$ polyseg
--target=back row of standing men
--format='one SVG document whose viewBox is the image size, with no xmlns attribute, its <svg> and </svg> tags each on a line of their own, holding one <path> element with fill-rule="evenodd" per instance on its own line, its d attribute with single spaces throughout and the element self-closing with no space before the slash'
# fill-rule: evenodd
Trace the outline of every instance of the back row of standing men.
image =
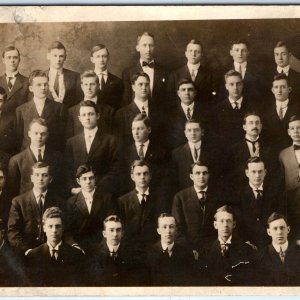
<svg viewBox="0 0 300 300">
<path fill-rule="evenodd" d="M 200 42 L 191 40 L 186 49 L 187 65 L 168 75 L 153 59 L 154 39 L 152 35 L 145 33 L 138 38 L 136 49 L 141 54 L 136 66 L 126 69 L 123 73 L 123 82 L 107 71 L 109 52 L 102 44 L 92 48 L 91 59 L 95 66 L 95 71 L 87 71 L 80 75 L 63 67 L 66 57 L 66 50 L 60 42 L 54 42 L 49 48 L 47 56 L 50 62 L 50 68 L 47 72 L 33 71 L 28 80 L 17 72 L 21 54 L 15 47 L 8 47 L 2 54 L 7 73 L 0 79 L 2 102 L 0 124 L 0 148 L 3 152 L 1 157 L 5 174 L 9 155 L 14 155 L 9 159 L 7 179 L 9 216 L 4 212 L 3 219 L 8 221 L 8 235 L 10 244 L 24 252 L 42 242 L 41 216 L 27 206 L 29 197 L 37 207 L 41 203 L 41 211 L 45 210 L 46 193 L 42 198 L 34 185 L 35 171 L 46 167 L 31 168 L 39 160 L 51 166 L 54 192 L 64 198 L 74 194 L 68 201 L 69 229 L 72 233 L 71 244 L 83 248 L 92 241 L 94 230 L 97 237 L 104 218 L 113 212 L 107 210 L 106 216 L 97 216 L 96 224 L 91 223 L 94 189 L 80 180 L 82 174 L 78 171 L 84 163 L 90 164 L 97 176 L 96 187 L 119 197 L 117 210 L 124 221 L 127 237 L 132 241 L 136 235 L 148 238 L 139 231 L 150 230 L 150 240 L 154 241 L 156 216 L 163 211 L 172 211 L 178 225 L 178 231 L 197 253 L 203 247 L 205 238 L 213 237 L 213 216 L 217 208 L 223 204 L 230 204 L 236 209 L 243 239 L 254 247 L 263 247 L 268 243 L 266 229 L 268 216 L 274 211 L 289 213 L 295 225 L 293 238 L 298 238 L 298 212 L 299 162 L 289 160 L 290 151 L 297 160 L 298 149 L 290 146 L 279 155 L 284 172 L 285 188 L 281 184 L 282 174 L 279 170 L 277 160 L 279 152 L 293 143 L 299 145 L 299 110 L 297 89 L 300 75 L 289 67 L 290 54 L 285 43 L 279 41 L 274 50 L 277 68 L 272 75 L 279 73 L 270 81 L 247 61 L 249 52 L 246 42 L 238 41 L 233 43 L 230 52 L 234 60 L 233 64 L 225 74 L 224 84 L 218 83 L 214 75 L 200 63 L 203 48 Z M 152 172 L 143 165 L 131 165 L 137 158 L 150 162 Z M 77 200 L 85 212 L 81 223 L 76 206 Z M 152 213 L 141 216 L 144 195 L 147 199 L 145 210 Z M 82 240 L 79 244 L 74 235 L 81 235 Z M 80 226 L 89 218 L 88 227 Z M 208 186 L 209 172 L 212 177 Z M 272 94 L 267 88 L 270 83 Z"/>
</svg>

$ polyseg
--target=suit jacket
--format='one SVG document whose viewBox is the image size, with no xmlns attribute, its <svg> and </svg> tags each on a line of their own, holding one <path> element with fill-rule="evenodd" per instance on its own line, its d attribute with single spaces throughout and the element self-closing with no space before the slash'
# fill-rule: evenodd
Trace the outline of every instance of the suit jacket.
<svg viewBox="0 0 300 300">
<path fill-rule="evenodd" d="M 113 74 L 109 72 L 108 73 L 107 80 L 105 85 L 103 89 L 98 91 L 99 98 L 101 103 L 106 104 L 110 106 L 116 110 L 120 108 L 122 105 L 123 85 L 123 83 L 121 79 Z"/>
<path fill-rule="evenodd" d="M 48 244 L 44 243 L 33 249 L 26 255 L 25 259 L 28 275 L 31 280 L 31 285 L 48 287 L 55 286 L 79 286 L 77 285 L 85 286 L 84 279 L 85 281 L 85 271 L 83 267 L 83 261 L 85 258 L 81 251 L 63 242 L 59 247 L 57 260 L 52 259 L 51 256 Z"/>
<path fill-rule="evenodd" d="M 45 238 L 44 234 L 42 230 L 42 223 L 41 216 L 38 205 L 32 190 L 29 191 L 14 198 L 12 202 L 9 215 L 8 226 L 8 239 L 10 244 L 18 250 L 24 253 L 27 249 L 33 248 L 45 242 Z M 47 208 L 55 206 L 62 207 L 62 200 L 54 194 L 48 189 L 43 207 L 43 213 Z"/>
<path fill-rule="evenodd" d="M 279 155 L 279 160 L 282 172 L 284 176 L 285 182 L 285 186 L 286 190 L 290 191 L 300 187 L 299 169 L 299 165 L 296 158 L 295 151 L 293 145 L 291 146 L 286 148 L 281 151 Z"/>
<path fill-rule="evenodd" d="M 202 267 L 205 267 L 206 279 L 207 280 L 206 285 L 215 286 L 236 286 L 254 285 L 254 274 L 252 264 L 252 258 L 255 253 L 249 245 L 235 237 L 232 237 L 231 244 L 228 244 L 228 249 L 222 256 L 221 246 L 219 241 L 217 238 L 213 243 L 209 243 L 205 246 L 200 259 Z"/>
<path fill-rule="evenodd" d="M 197 75 L 194 82 L 196 89 L 197 93 L 196 97 L 196 101 L 201 102 L 209 102 L 213 100 L 213 91 L 215 95 L 215 93 L 217 88 L 217 84 L 212 72 L 207 68 L 201 64 L 198 70 Z M 177 85 L 180 79 L 187 79 L 192 80 L 189 70 L 186 64 L 185 65 L 176 70 L 169 75 L 168 86 L 169 100 L 171 105 L 178 103 L 177 89 Z"/>
<path fill-rule="evenodd" d="M 15 82 L 13 86 L 11 91 L 9 91 L 5 74 L 1 76 L 0 77 L 0 86 L 2 86 L 5 90 L 7 94 L 7 99 L 5 103 L 2 108 L 5 114 L 14 115 L 17 107 L 28 101 L 29 97 L 29 91 L 28 87 L 29 85 L 28 78 L 18 73 L 16 76 Z"/>
<path fill-rule="evenodd" d="M 102 242 L 97 244 L 94 248 L 90 256 L 88 265 L 89 273 L 88 279 L 90 287 L 91 286 L 145 286 L 146 282 L 146 271 L 143 261 L 144 253 L 131 245 L 126 245 L 122 240 L 116 253 L 116 258 L 111 257 L 110 252 L 105 239 L 103 239 Z"/>
<path fill-rule="evenodd" d="M 287 251 L 285 252 L 285 256 L 284 263 L 282 263 L 278 253 L 276 251 L 272 244 L 269 245 L 259 251 L 255 259 L 257 285 L 264 286 L 299 286 L 300 282 L 300 268 L 299 270 L 300 262 L 300 256 L 299 247 L 293 244 L 289 244 Z"/>
<path fill-rule="evenodd" d="M 287 111 L 282 120 L 279 119 L 276 108 L 276 103 L 273 97 L 273 101 L 266 106 L 263 112 L 263 122 L 265 130 L 265 134 L 267 139 L 270 146 L 275 152 L 277 155 L 283 149 L 289 146 L 292 142 L 292 141 L 287 132 L 288 122 L 291 116 L 299 114 L 299 107 L 297 103 L 291 101 L 288 105 Z"/>
<path fill-rule="evenodd" d="M 71 245 L 78 243 L 81 248 L 88 252 L 89 252 L 93 245 L 102 240 L 103 221 L 107 217 L 116 213 L 116 206 L 110 194 L 102 193 L 98 191 L 95 191 L 90 214 L 89 212 L 82 191 L 68 199 L 66 206 L 66 219 L 65 241 Z"/>
<path fill-rule="evenodd" d="M 112 133 L 113 118 L 114 114 L 114 109 L 110 106 L 100 102 L 101 101 L 97 101 L 97 107 L 99 111 L 100 117 L 98 121 L 98 125 L 104 133 Z M 68 109 L 68 115 L 66 129 L 66 137 L 69 138 L 82 132 L 83 131 L 83 127 L 81 123 L 78 118 L 79 114 L 80 104 L 78 104 Z M 99 100 L 99 95 L 98 98 Z"/>
<path fill-rule="evenodd" d="M 22 150 L 30 144 L 30 140 L 28 136 L 29 125 L 32 119 L 41 117 L 45 119 L 47 123 L 49 135 L 46 143 L 52 148 L 56 150 L 61 150 L 64 145 L 64 133 L 65 129 L 66 113 L 64 105 L 61 104 L 49 99 L 46 99 L 44 108 L 40 117 L 38 113 L 35 105 L 33 100 L 18 107 L 16 111 L 16 119 L 15 128 L 17 135 L 17 137 L 22 144 Z"/>
<path fill-rule="evenodd" d="M 207 197 L 205 207 L 202 211 L 199 199 L 193 186 L 188 188 L 187 188 L 177 193 L 173 199 L 172 214 L 175 218 L 177 223 L 178 239 L 187 241 L 191 246 L 193 250 L 199 250 L 203 245 L 203 243 L 208 242 L 216 236 L 216 231 L 213 226 L 214 216 L 216 211 L 221 205 L 221 201 L 216 190 L 209 186 L 207 193 Z"/>
<path fill-rule="evenodd" d="M 187 247 L 176 242 L 175 242 L 173 247 L 171 257 L 168 253 L 164 253 L 161 244 L 160 240 L 147 249 L 147 262 L 150 273 L 150 284 L 153 286 L 183 286 L 190 285 L 190 287 L 200 283 L 195 281 L 196 269 L 194 258 L 192 251 Z"/>
<path fill-rule="evenodd" d="M 72 106 L 77 104 L 83 97 L 83 93 L 81 89 L 80 80 L 80 74 L 71 70 L 70 70 L 63 68 L 63 72 L 65 89 L 65 95 L 62 103 L 64 104 L 66 108 L 68 108 Z M 47 95 L 49 99 L 53 100 L 53 97 L 49 89 L 48 95 Z M 49 77 L 49 70 L 47 70 L 47 74 Z"/>
<path fill-rule="evenodd" d="M 157 239 L 156 227 L 156 223 L 158 215 L 155 195 L 152 195 L 151 190 L 147 199 L 144 211 L 142 211 L 137 194 L 135 190 L 134 190 L 122 196 L 118 200 L 118 202 L 120 217 L 123 221 L 125 235 L 124 236 L 126 243 L 130 242 L 146 244 L 146 245 L 150 244 Z"/>
<path fill-rule="evenodd" d="M 151 99 L 156 107 L 157 106 L 163 107 L 166 100 L 166 95 L 167 79 L 168 75 L 166 71 L 162 67 L 155 63 L 154 68 L 154 77 L 153 88 L 152 92 Z M 122 76 L 124 88 L 123 95 L 123 101 L 125 105 L 131 102 L 134 98 L 134 94 L 132 90 L 131 78 L 133 74 L 139 72 L 143 72 L 142 66 L 140 65 L 140 61 L 137 61 L 133 66 L 128 68 L 124 70 Z"/>
<path fill-rule="evenodd" d="M 8 113 L 5 112 L 3 110 L 0 114 L 0 149 L 10 154 L 14 154 L 18 151 L 16 137 L 14 132 L 15 112 L 6 114 Z"/>
<path fill-rule="evenodd" d="M 19 153 L 15 155 L 9 159 L 7 184 L 9 193 L 11 197 L 14 197 L 25 192 L 30 190 L 33 187 L 30 176 L 32 171 L 32 167 L 37 161 L 29 146 L 26 149 Z M 53 150 L 46 146 L 44 154 L 43 161 L 49 165 L 52 170 L 53 182 L 52 180 L 51 186 L 59 191 L 62 187 L 62 178 L 63 180 L 62 171 L 63 173 L 62 155 L 61 153 Z"/>
<path fill-rule="evenodd" d="M 78 167 L 83 164 L 87 163 L 90 164 L 97 175 L 97 186 L 104 191 L 114 193 L 118 191 L 118 181 L 117 174 L 119 170 L 119 162 L 120 160 L 118 152 L 118 146 L 117 139 L 113 136 L 108 134 L 102 133 L 100 128 L 99 128 L 92 143 L 89 153 L 87 153 L 85 139 L 83 132 L 67 140 L 65 155 L 66 169 L 66 179 L 68 190 L 78 186 L 75 176 Z"/>
</svg>

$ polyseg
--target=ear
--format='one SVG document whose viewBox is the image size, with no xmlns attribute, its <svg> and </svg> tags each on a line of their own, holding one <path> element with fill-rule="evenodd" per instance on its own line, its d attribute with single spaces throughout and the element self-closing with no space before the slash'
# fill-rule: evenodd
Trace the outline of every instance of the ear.
<svg viewBox="0 0 300 300">
<path fill-rule="evenodd" d="M 160 228 L 157 228 L 157 232 L 160 236 L 161 234 Z"/>
<path fill-rule="evenodd" d="M 49 182 L 50 184 L 53 180 L 53 177 L 51 176 L 49 176 Z"/>
<path fill-rule="evenodd" d="M 50 60 L 51 57 L 51 53 L 49 52 L 48 51 L 46 56 L 47 60 Z"/>
<path fill-rule="evenodd" d="M 214 227 L 217 231 L 217 223 L 218 222 L 214 221 Z"/>
<path fill-rule="evenodd" d="M 290 226 L 287 226 L 288 235 L 290 232 Z"/>
<path fill-rule="evenodd" d="M 29 86 L 29 91 L 32 92 L 33 92 L 32 86 L 30 84 Z"/>
<path fill-rule="evenodd" d="M 270 231 L 269 227 L 268 229 L 267 227 L 267 233 L 270 237 L 271 236 Z"/>
<path fill-rule="evenodd" d="M 274 95 L 275 91 L 274 87 L 271 88 L 271 89 L 271 90 Z"/>
<path fill-rule="evenodd" d="M 134 176 L 131 172 L 131 178 L 133 182 L 134 180 Z"/>
<path fill-rule="evenodd" d="M 290 94 L 291 90 L 292 92 L 292 87 L 290 87 L 288 89 Z"/>
<path fill-rule="evenodd" d="M 233 56 L 233 50 L 231 48 L 229 52 L 230 56 Z"/>
<path fill-rule="evenodd" d="M 99 112 L 96 116 L 96 119 L 99 120 L 100 116 Z"/>
<path fill-rule="evenodd" d="M 243 130 L 246 131 L 246 126 L 247 125 L 243 124 Z"/>
<path fill-rule="evenodd" d="M 191 180 L 193 181 L 194 179 L 193 174 L 191 174 L 189 175 Z"/>
<path fill-rule="evenodd" d="M 233 221 L 233 228 L 232 226 L 233 230 L 236 226 L 236 221 Z"/>
<path fill-rule="evenodd" d="M 140 52 L 140 48 L 138 43 L 136 46 L 136 51 L 139 52 Z"/>
<path fill-rule="evenodd" d="M 151 127 L 148 127 L 147 130 L 149 134 L 150 134 L 152 130 Z"/>
<path fill-rule="evenodd" d="M 79 178 L 76 178 L 76 182 L 80 185 L 80 181 Z"/>
<path fill-rule="evenodd" d="M 90 60 L 94 65 L 95 61 L 93 56 L 92 55 L 90 58 Z"/>
<path fill-rule="evenodd" d="M 245 171 L 245 175 L 249 178 L 249 170 L 247 168 Z"/>
<path fill-rule="evenodd" d="M 177 95 L 180 99 L 180 92 L 181 91 L 177 90 Z"/>
<path fill-rule="evenodd" d="M 106 233 L 104 229 L 102 232 L 104 238 L 106 238 Z"/>
</svg>

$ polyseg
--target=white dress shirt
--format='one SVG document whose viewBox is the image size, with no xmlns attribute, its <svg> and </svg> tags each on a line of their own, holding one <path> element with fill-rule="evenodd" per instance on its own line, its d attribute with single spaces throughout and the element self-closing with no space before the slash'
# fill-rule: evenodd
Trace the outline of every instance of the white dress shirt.
<svg viewBox="0 0 300 300">
<path fill-rule="evenodd" d="M 280 253 L 280 247 L 284 253 L 288 248 L 288 242 L 287 240 L 284 244 L 280 245 L 276 244 L 272 242 L 272 244 L 277 253 Z"/>
<path fill-rule="evenodd" d="M 38 152 L 40 151 L 38 151 L 40 148 L 41 152 L 42 160 L 44 157 L 45 149 L 45 145 L 39 148 L 36 147 L 31 144 L 30 147 L 30 148 L 34 155 L 37 161 L 38 161 Z"/>
<path fill-rule="evenodd" d="M 143 194 L 149 196 L 149 188 L 144 192 L 143 192 L 136 187 L 137 193 L 138 191 L 137 195 L 140 205 L 142 200 L 143 200 L 143 196 L 142 196 Z M 147 201 L 146 197 L 144 200 Z"/>
<path fill-rule="evenodd" d="M 200 139 L 200 141 L 196 143 L 188 142 L 194 162 L 199 161 L 199 159 L 201 152 L 201 146 L 202 142 Z M 197 154 L 197 158 L 196 160 L 194 153 L 196 147 Z"/>
<path fill-rule="evenodd" d="M 137 151 L 138 155 L 140 150 L 141 144 L 143 144 L 143 148 L 142 149 L 144 158 L 146 155 L 149 144 L 150 140 L 149 142 L 149 138 L 148 140 L 142 143 L 140 142 L 135 142 L 136 150 L 137 148 Z"/>
<path fill-rule="evenodd" d="M 230 103 L 233 109 L 235 109 L 235 103 L 237 103 L 238 109 L 240 109 L 242 104 L 243 98 L 243 96 L 241 97 L 237 100 L 235 100 L 230 97 L 228 97 Z"/>
<path fill-rule="evenodd" d="M 263 182 L 258 188 L 254 186 L 250 181 L 249 184 L 249 185 L 253 191 L 253 192 L 254 193 L 256 200 L 258 196 L 257 190 L 261 191 L 262 193 L 263 191 Z"/>
<path fill-rule="evenodd" d="M 86 146 L 87 152 L 89 153 L 92 143 L 98 130 L 98 129 L 97 125 L 95 128 L 88 130 L 84 128 L 84 134 Z"/>
<path fill-rule="evenodd" d="M 117 245 L 112 246 L 114 245 L 108 245 L 110 244 L 106 243 L 110 253 L 114 252 L 115 254 L 117 252 L 120 246 L 120 243 Z"/>
<path fill-rule="evenodd" d="M 169 258 L 172 254 L 172 250 L 174 246 L 174 242 L 170 244 L 166 244 L 162 241 L 161 240 L 161 244 L 163 251 L 168 251 Z"/>
<path fill-rule="evenodd" d="M 142 63 L 143 65 L 143 61 L 144 60 L 140 59 L 140 66 L 141 64 L 143 71 L 144 72 L 149 76 L 150 80 L 150 84 L 151 96 L 152 94 L 153 89 L 154 75 L 154 68 L 150 68 L 149 66 L 142 66 Z M 153 60 L 150 63 L 155 61 Z"/>
<path fill-rule="evenodd" d="M 99 84 L 101 81 L 102 76 L 106 84 L 108 76 L 108 71 L 106 68 L 106 70 L 99 72 L 97 71 L 96 73 L 96 70 L 94 71 L 97 75 L 99 79 Z"/>
<path fill-rule="evenodd" d="M 240 72 L 240 68 L 242 72 L 241 73 L 243 80 L 246 72 L 247 65 L 247 61 L 246 61 L 242 63 L 241 64 L 236 62 L 234 62 L 234 67 L 235 71 Z"/>
<path fill-rule="evenodd" d="M 281 74 L 283 70 L 283 73 L 287 76 L 288 76 L 290 67 L 290 65 L 288 65 L 284 67 L 283 68 L 279 66 L 277 66 L 277 71 L 280 75 Z"/>
<path fill-rule="evenodd" d="M 52 250 L 54 250 L 58 251 L 60 246 L 61 246 L 62 242 L 61 240 L 54 248 L 47 240 L 47 244 L 49 248 L 50 255 L 52 258 L 53 252 Z M 56 259 L 58 258 L 58 254 L 57 252 L 54 254 Z"/>
<path fill-rule="evenodd" d="M 255 141 L 252 141 L 252 139 L 246 134 L 245 136 L 247 145 L 248 147 L 249 152 L 251 157 L 255 157 L 253 156 L 259 157 L 260 155 L 259 156 L 260 150 L 260 146 L 258 141 L 259 137 L 259 136 L 257 137 Z M 255 142 L 255 146 L 256 150 L 257 151 L 253 152 L 253 144 L 247 140 L 251 140 L 250 141 Z"/>
<path fill-rule="evenodd" d="M 288 99 L 284 101 L 277 101 L 276 99 L 276 110 L 279 117 L 280 113 L 280 108 L 282 111 L 282 113 L 283 119 L 287 111 L 288 107 L 289 99 Z"/>
<path fill-rule="evenodd" d="M 188 119 L 187 113 L 188 107 L 190 110 L 191 119 L 193 117 L 194 107 L 194 102 L 193 102 L 189 105 L 187 105 L 181 102 L 181 106 L 185 114 L 187 119 Z"/>
<path fill-rule="evenodd" d="M 33 100 L 37 111 L 40 117 L 41 117 L 45 104 L 46 98 L 42 99 L 36 98 L 34 96 Z"/>
<path fill-rule="evenodd" d="M 141 113 L 143 110 L 144 107 L 144 112 L 145 110 L 147 116 L 149 116 L 148 104 L 148 100 L 147 100 L 143 102 L 135 98 L 134 101 L 134 102 L 137 106 Z"/>
<path fill-rule="evenodd" d="M 195 79 L 198 73 L 198 71 L 200 67 L 200 62 L 196 64 L 192 64 L 188 62 L 187 65 L 189 72 L 192 78 L 192 73 L 194 73 L 194 74 Z"/>
<path fill-rule="evenodd" d="M 200 201 L 201 197 L 201 192 L 207 192 L 208 186 L 207 186 L 203 189 L 202 190 L 198 189 L 194 184 L 194 188 L 196 192 L 197 196 Z"/>
<path fill-rule="evenodd" d="M 219 236 L 218 239 L 221 245 L 226 244 L 231 244 L 232 236 L 232 234 L 227 240 L 227 241 L 222 240 Z"/>
<path fill-rule="evenodd" d="M 18 70 L 17 71 L 10 73 L 11 72 L 6 72 L 6 81 L 8 85 L 9 79 L 10 78 L 11 78 L 10 82 L 11 82 L 13 88 L 13 86 L 16 80 L 16 75 L 19 73 Z"/>
<path fill-rule="evenodd" d="M 49 89 L 55 101 L 58 102 L 62 103 L 65 95 L 65 87 L 64 78 L 63 69 L 58 70 L 50 67 L 49 72 Z M 58 95 L 54 89 L 55 80 L 56 78 L 56 74 L 58 74 L 58 78 L 59 88 Z"/>
<path fill-rule="evenodd" d="M 33 193 L 35 197 L 37 204 L 39 204 L 39 200 L 41 195 L 43 195 L 42 200 L 42 202 L 43 206 L 44 206 L 46 194 L 47 194 L 47 189 L 45 192 L 41 193 L 33 188 Z"/>
<path fill-rule="evenodd" d="M 93 197 L 95 192 L 95 188 L 92 192 L 87 192 L 83 190 L 81 190 L 85 200 L 89 213 L 91 213 L 91 209 L 93 201 Z"/>
<path fill-rule="evenodd" d="M 299 166 L 300 166 L 300 150 L 296 150 L 294 151 L 295 153 L 296 159 Z M 296 144 L 298 146 L 300 146 L 300 145 Z M 295 145 L 295 143 L 292 144 Z"/>
<path fill-rule="evenodd" d="M 84 102 L 85 101 L 89 100 L 95 103 L 96 105 L 98 100 L 97 94 L 96 96 L 95 96 L 92 98 L 84 98 Z"/>
</svg>

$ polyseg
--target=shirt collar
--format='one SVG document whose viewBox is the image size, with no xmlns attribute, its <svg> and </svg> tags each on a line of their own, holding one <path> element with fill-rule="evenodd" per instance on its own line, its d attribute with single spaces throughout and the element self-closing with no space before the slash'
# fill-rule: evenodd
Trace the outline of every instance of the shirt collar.
<svg viewBox="0 0 300 300">
<path fill-rule="evenodd" d="M 283 101 L 277 101 L 276 99 L 276 107 L 279 108 L 286 108 L 288 106 L 289 100 L 288 98 L 287 100 Z"/>
<path fill-rule="evenodd" d="M 45 192 L 41 193 L 33 188 L 33 193 L 35 197 L 36 201 L 41 194 L 42 194 L 45 200 L 45 198 L 47 193 L 47 189 Z"/>
<path fill-rule="evenodd" d="M 1 245 L 0 246 L 0 250 L 1 250 L 5 242 L 4 238 L 3 241 Z"/>
<path fill-rule="evenodd" d="M 93 136 L 93 138 L 96 134 L 98 130 L 98 126 L 97 126 L 94 128 L 89 130 L 85 129 L 84 128 L 84 133 L 85 137 L 89 136 Z"/>
<path fill-rule="evenodd" d="M 187 65 L 188 69 L 191 70 L 198 71 L 198 70 L 200 67 L 200 62 L 196 64 L 192 64 L 188 62 Z"/>
<path fill-rule="evenodd" d="M 103 71 L 97 73 L 95 69 L 94 71 L 97 75 L 98 76 L 102 75 L 107 76 L 108 76 L 108 70 L 107 69 Z"/>
<path fill-rule="evenodd" d="M 60 245 L 61 247 L 62 241 L 60 241 L 54 248 L 47 240 L 47 244 L 48 246 L 50 251 L 53 250 L 57 250 L 58 252 Z"/>
<path fill-rule="evenodd" d="M 145 110 L 146 109 L 148 108 L 148 100 L 147 100 L 143 102 L 139 100 L 136 98 L 135 97 L 134 102 L 138 107 L 141 111 L 143 106 Z"/>
<path fill-rule="evenodd" d="M 52 74 L 55 75 L 56 75 L 56 72 L 58 75 L 62 75 L 63 73 L 63 68 L 59 69 L 55 69 L 51 67 L 49 69 L 49 75 L 51 72 L 51 76 Z"/>
<path fill-rule="evenodd" d="M 194 109 L 194 100 L 190 105 L 186 105 L 186 104 L 181 102 L 181 107 L 182 107 L 184 111 L 188 111 L 187 110 L 189 107 L 191 111 L 192 110 Z"/>
<path fill-rule="evenodd" d="M 146 194 L 144 195 L 149 195 L 149 186 L 145 192 L 143 192 L 136 187 L 136 191 L 137 191 L 139 195 Z"/>
<path fill-rule="evenodd" d="M 120 242 L 119 244 L 114 246 L 112 245 L 110 245 L 106 242 L 108 248 L 110 252 L 117 252 L 120 246 Z"/>
<path fill-rule="evenodd" d="M 282 69 L 284 73 L 288 73 L 290 68 L 290 65 L 288 65 L 284 67 L 283 68 L 279 66 L 277 66 L 277 72 L 280 73 L 282 72 Z"/>
<path fill-rule="evenodd" d="M 201 189 L 198 189 L 194 184 L 194 188 L 196 192 L 197 193 L 198 193 L 202 191 L 207 192 L 208 186 L 207 186 L 203 189 L 199 190 Z"/>
<path fill-rule="evenodd" d="M 218 238 L 218 239 L 221 245 L 222 244 L 231 244 L 232 236 L 232 234 L 227 240 L 226 242 L 219 237 Z"/>
<path fill-rule="evenodd" d="M 235 69 L 239 69 L 240 64 L 243 70 L 244 69 L 247 67 L 247 61 L 245 61 L 242 63 L 234 62 L 234 65 Z"/>
<path fill-rule="evenodd" d="M 14 72 L 6 72 L 5 74 L 7 78 L 10 77 L 16 77 L 16 75 L 20 72 L 18 70 Z"/>
<path fill-rule="evenodd" d="M 140 63 L 141 67 L 143 63 L 143 61 L 146 61 L 140 58 L 139 62 L 140 60 Z M 154 59 L 153 59 L 148 63 L 152 63 L 153 62 L 154 64 Z"/>
<path fill-rule="evenodd" d="M 288 247 L 288 242 L 287 240 L 284 244 L 280 245 L 276 244 L 272 242 L 272 244 L 278 254 L 280 251 L 280 247 L 284 253 L 287 249 Z"/>
<path fill-rule="evenodd" d="M 250 182 L 249 181 L 249 186 L 253 189 L 251 190 L 256 190 L 254 191 L 259 190 L 263 191 L 263 183 L 257 188 Z"/>
<path fill-rule="evenodd" d="M 144 146 L 144 147 L 148 147 L 150 140 L 148 139 L 147 141 L 143 142 L 144 143 L 139 142 L 135 142 L 136 147 L 139 148 L 141 144 L 145 145 Z"/>
<path fill-rule="evenodd" d="M 97 99 L 98 101 L 97 95 L 92 98 L 84 98 L 84 102 L 85 101 L 89 100 L 95 103 L 96 105 L 97 103 Z"/>
<path fill-rule="evenodd" d="M 46 100 L 46 97 L 43 99 L 38 98 L 34 97 L 33 100 L 36 105 L 44 105 Z"/>
<path fill-rule="evenodd" d="M 251 137 L 250 136 L 246 134 L 245 137 L 247 139 L 251 141 Z M 253 141 L 251 142 L 257 142 L 259 138 L 259 136 Z"/>
<path fill-rule="evenodd" d="M 31 149 L 33 153 L 38 153 L 38 149 L 41 149 L 41 152 L 44 153 L 45 151 L 45 145 L 39 148 L 32 145 L 30 145 L 30 149 Z"/>
<path fill-rule="evenodd" d="M 83 190 L 81 190 L 82 193 L 85 199 L 93 199 L 94 193 L 95 193 L 95 189 L 91 192 L 87 192 Z"/>
<path fill-rule="evenodd" d="M 201 148 L 201 144 L 202 142 L 200 139 L 200 141 L 196 143 L 188 142 L 190 148 L 192 149 L 196 148 L 197 150 Z"/>
<path fill-rule="evenodd" d="M 162 248 L 164 251 L 168 249 L 168 251 L 171 251 L 172 250 L 174 246 L 174 242 L 170 244 L 166 244 L 162 242 L 164 241 L 161 241 L 161 244 Z"/>
<path fill-rule="evenodd" d="M 231 104 L 234 104 L 232 103 L 236 102 L 240 104 L 242 103 L 243 97 L 242 95 L 238 100 L 233 100 L 235 99 L 230 98 L 230 95 L 228 98 Z"/>
</svg>

